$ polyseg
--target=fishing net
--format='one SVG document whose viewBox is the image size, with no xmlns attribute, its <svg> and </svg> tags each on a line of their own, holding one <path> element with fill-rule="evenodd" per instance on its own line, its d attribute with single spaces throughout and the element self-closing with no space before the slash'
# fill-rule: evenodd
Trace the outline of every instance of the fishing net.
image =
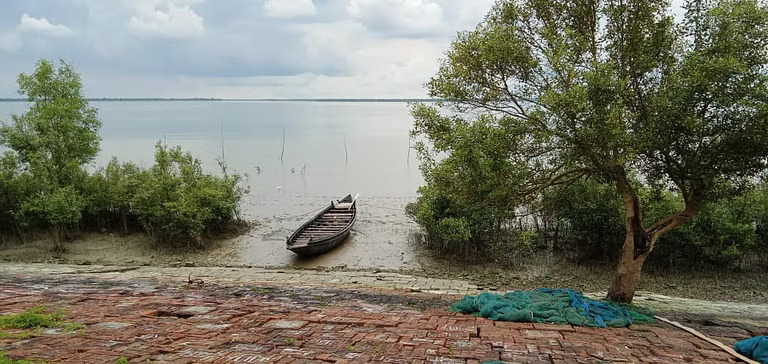
<svg viewBox="0 0 768 364">
<path fill-rule="evenodd" d="M 768 364 L 768 336 L 758 336 L 748 339 L 739 341 L 734 343 L 734 347 L 737 352 L 741 354 L 749 357 L 762 364 Z"/>
<path fill-rule="evenodd" d="M 476 296 L 466 296 L 451 306 L 451 310 L 458 312 L 484 317 L 496 321 L 504 321 L 567 324 L 595 327 L 625 327 L 635 323 L 654 323 L 653 314 L 649 311 L 586 298 L 579 292 L 569 289 L 548 289 L 540 288 L 534 290 L 509 292 L 502 295 L 493 293 L 482 293 Z"/>
</svg>

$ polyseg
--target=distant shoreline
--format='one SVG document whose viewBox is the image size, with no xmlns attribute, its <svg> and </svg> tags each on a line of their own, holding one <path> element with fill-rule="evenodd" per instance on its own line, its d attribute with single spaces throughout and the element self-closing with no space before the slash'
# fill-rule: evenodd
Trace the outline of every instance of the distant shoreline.
<svg viewBox="0 0 768 364">
<path fill-rule="evenodd" d="M 350 99 L 335 98 L 307 99 L 298 98 L 284 99 L 271 98 L 265 99 L 244 99 L 214 98 L 87 98 L 88 101 L 119 102 L 127 102 L 140 101 L 144 102 L 153 101 L 218 101 L 236 102 L 238 101 L 247 102 L 437 102 L 437 99 L 411 99 L 407 98 L 395 99 L 376 99 L 372 98 Z M 0 98 L 0 102 L 26 102 L 28 99 L 20 98 Z"/>
</svg>

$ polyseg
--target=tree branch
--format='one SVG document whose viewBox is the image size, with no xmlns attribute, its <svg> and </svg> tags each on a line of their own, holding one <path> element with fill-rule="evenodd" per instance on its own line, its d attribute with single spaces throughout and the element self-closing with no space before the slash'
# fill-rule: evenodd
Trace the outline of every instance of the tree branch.
<svg viewBox="0 0 768 364">
<path fill-rule="evenodd" d="M 644 231 L 651 236 L 652 246 L 656 240 L 664 234 L 670 231 L 688 221 L 694 217 L 700 208 L 700 204 L 698 202 L 694 203 L 686 203 L 686 208 L 680 212 L 666 217 L 660 220 Z"/>
<path fill-rule="evenodd" d="M 555 174 L 565 166 L 561 165 L 554 168 L 549 178 L 545 181 L 537 184 L 521 191 L 520 195 L 528 195 L 539 192 L 548 187 L 572 182 L 592 172 L 592 169 L 586 168 L 579 168 L 570 170 L 557 174 Z M 564 180 L 562 179 L 572 174 L 570 178 Z"/>
</svg>

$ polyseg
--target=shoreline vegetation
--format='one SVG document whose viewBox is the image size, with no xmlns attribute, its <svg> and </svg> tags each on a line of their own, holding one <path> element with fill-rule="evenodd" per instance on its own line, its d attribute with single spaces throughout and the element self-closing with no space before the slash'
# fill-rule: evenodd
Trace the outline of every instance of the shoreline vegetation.
<svg viewBox="0 0 768 364">
<path fill-rule="evenodd" d="M 10 120 L 0 122 L 0 144 L 5 150 L 0 157 L 0 240 L 32 240 L 48 233 L 56 251 L 66 251 L 66 243 L 86 231 L 107 231 L 125 234 L 142 232 L 151 237 L 159 246 L 190 250 L 207 246 L 214 236 L 242 231 L 248 224 L 239 217 L 239 206 L 242 196 L 249 191 L 241 186 L 242 176 L 228 172 L 224 160 L 218 160 L 222 175 L 204 174 L 201 161 L 179 147 L 171 147 L 158 140 L 155 146 L 154 164 L 148 168 L 129 162 L 122 162 L 113 157 L 109 163 L 92 172 L 86 169 L 100 150 L 100 121 L 97 110 L 83 97 L 80 76 L 70 65 L 62 61 L 58 67 L 49 61 L 40 60 L 32 74 L 21 74 L 18 79 L 19 93 L 28 96 L 29 109 L 20 115 L 11 115 Z"/>
<path fill-rule="evenodd" d="M 615 265 L 613 278 L 604 278 L 608 300 L 630 304 L 646 270 L 662 266 L 694 269 L 767 271 L 768 265 L 768 107 L 768 8 L 764 2 L 745 0 L 686 3 L 684 16 L 677 16 L 668 1 L 653 0 L 627 4 L 608 1 L 564 2 L 500 0 L 474 29 L 459 32 L 441 59 L 435 75 L 425 84 L 430 97 L 446 101 L 437 105 L 412 104 L 413 138 L 425 183 L 419 190 L 419 199 L 406 210 L 428 233 L 423 245 L 433 251 L 470 260 L 507 262 L 556 252 L 605 267 Z"/>
<path fill-rule="evenodd" d="M 239 217 L 239 203 L 248 190 L 241 186 L 242 176 L 228 173 L 226 165 L 220 161 L 221 176 L 203 173 L 200 161 L 180 149 L 157 142 L 154 165 L 143 167 L 116 159 L 92 173 L 85 169 L 99 151 L 101 122 L 96 111 L 82 95 L 79 75 L 64 61 L 59 67 L 41 60 L 33 74 L 19 76 L 20 93 L 28 96 L 29 110 L 0 124 L 0 145 L 7 149 L 0 160 L 0 261 L 45 262 L 66 262 L 79 264 L 154 265 L 241 265 L 234 253 L 239 247 L 228 236 L 241 233 L 250 225 Z M 487 222 L 507 216 L 508 209 L 517 207 L 513 197 L 495 193 L 494 185 L 504 187 L 503 176 L 484 170 L 463 183 L 440 171 L 465 170 L 462 164 L 450 158 L 424 169 L 428 184 L 420 190 L 421 197 L 407 208 L 407 212 L 428 233 L 413 244 L 425 248 L 420 267 L 412 270 L 429 276 L 465 278 L 489 289 L 564 287 L 595 291 L 610 278 L 623 231 L 620 197 L 611 184 L 599 179 L 576 180 L 540 195 L 541 210 L 488 226 Z M 765 268 L 766 224 L 768 216 L 768 185 L 762 184 L 738 196 L 711 201 L 692 222 L 666 237 L 649 263 L 653 278 L 641 281 L 638 288 L 696 298 L 757 302 L 768 298 L 768 288 L 757 270 Z M 679 210 L 683 201 L 671 192 L 641 185 L 633 179 L 638 197 L 646 207 L 647 217 L 663 216 Z M 460 147 L 484 148 L 484 144 L 474 142 L 486 132 L 499 139 L 491 126 L 479 123 L 479 134 L 462 136 Z M 745 264 L 755 272 L 737 272 L 746 256 L 757 258 Z M 460 162 L 472 165 L 482 153 L 472 153 Z M 461 261 L 448 260 L 442 253 L 460 253 Z M 424 104 L 414 105 L 416 116 L 424 116 Z M 92 250 L 110 251 L 108 257 L 95 257 Z M 496 197 L 492 205 L 483 194 L 491 192 Z M 656 268 L 678 269 L 671 276 Z M 118 255 L 116 246 L 131 245 Z M 484 235 L 495 237 L 482 244 Z M 696 265 L 711 272 L 695 271 Z"/>
<path fill-rule="evenodd" d="M 85 98 L 86 101 L 101 102 L 107 102 L 111 101 L 122 102 L 132 102 L 139 101 L 143 102 L 156 101 L 166 102 L 169 101 L 213 101 L 236 102 L 346 102 L 353 103 L 360 102 L 364 103 L 371 102 L 377 103 L 378 102 L 385 103 L 389 102 L 400 103 L 405 102 L 434 103 L 439 101 L 438 99 L 424 98 L 114 98 L 104 97 L 102 98 Z M 27 98 L 0 98 L 0 102 L 27 102 Z"/>
</svg>

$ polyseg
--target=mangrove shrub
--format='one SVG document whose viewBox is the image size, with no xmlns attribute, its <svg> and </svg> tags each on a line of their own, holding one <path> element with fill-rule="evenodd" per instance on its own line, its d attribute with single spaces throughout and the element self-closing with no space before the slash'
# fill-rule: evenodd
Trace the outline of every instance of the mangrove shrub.
<svg viewBox="0 0 768 364">
<path fill-rule="evenodd" d="M 0 123 L 0 147 L 3 152 L 0 158 L 0 235 L 22 237 L 26 234 L 42 231 L 50 232 L 56 248 L 62 248 L 62 242 L 82 230 L 117 230 L 126 233 L 137 230 L 145 231 L 160 243 L 184 246 L 201 246 L 213 234 L 226 231 L 239 224 L 238 203 L 246 191 L 240 186 L 241 176 L 227 173 L 222 163 L 223 176 L 217 176 L 203 172 L 200 161 L 179 149 L 157 143 L 154 166 L 145 169 L 131 163 L 121 163 L 113 158 L 106 167 L 91 173 L 86 168 L 92 164 L 99 150 L 100 137 L 98 133 L 101 123 L 96 109 L 90 106 L 83 95 L 80 77 L 69 64 L 62 61 L 58 66 L 42 59 L 32 74 L 21 74 L 18 79 L 19 93 L 26 96 L 29 102 L 29 110 L 20 115 L 11 115 L 10 121 Z"/>
<path fill-rule="evenodd" d="M 706 203 L 732 194 L 765 169 L 768 156 L 768 12 L 764 3 L 753 0 L 686 1 L 683 21 L 676 22 L 667 0 L 643 0 L 500 0 L 476 29 L 459 33 L 428 86 L 430 96 L 444 101 L 441 105 L 452 110 L 454 115 L 444 115 L 435 107 L 419 104 L 414 110 L 415 134 L 425 142 L 420 154 L 425 161 L 454 156 L 468 126 L 479 120 L 490 129 L 503 131 L 503 137 L 491 151 L 480 151 L 490 166 L 497 159 L 510 182 L 504 193 L 518 195 L 512 202 L 516 206 L 538 199 L 543 190 L 591 176 L 610 182 L 621 197 L 619 206 L 623 209 L 624 236 L 617 271 L 608 290 L 608 298 L 619 303 L 632 301 L 644 263 L 660 238 L 695 217 Z M 632 175 L 636 169 L 647 183 L 672 191 L 683 203 L 678 211 L 656 219 L 648 219 Z M 427 178 L 437 165 L 425 164 Z M 470 171 L 459 170 L 455 173 L 472 178 Z"/>
</svg>

